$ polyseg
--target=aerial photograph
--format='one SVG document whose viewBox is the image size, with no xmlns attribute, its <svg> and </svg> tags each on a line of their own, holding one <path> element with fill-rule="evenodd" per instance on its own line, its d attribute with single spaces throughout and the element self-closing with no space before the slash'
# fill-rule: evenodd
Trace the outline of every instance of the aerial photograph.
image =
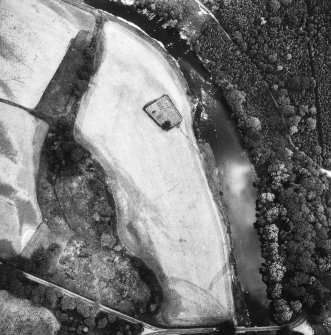
<svg viewBox="0 0 331 335">
<path fill-rule="evenodd" d="M 0 0 L 0 335 L 281 335 L 331 335 L 331 0 Z"/>
</svg>

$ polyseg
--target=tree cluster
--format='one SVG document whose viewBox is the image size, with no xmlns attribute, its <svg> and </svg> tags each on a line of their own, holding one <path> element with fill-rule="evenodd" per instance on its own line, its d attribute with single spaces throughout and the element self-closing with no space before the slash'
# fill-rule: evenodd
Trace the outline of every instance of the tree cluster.
<svg viewBox="0 0 331 335">
<path fill-rule="evenodd" d="M 279 323 L 288 322 L 292 316 L 301 312 L 303 308 L 308 309 L 313 315 L 317 309 L 326 308 L 331 297 L 329 289 L 326 284 L 326 279 L 331 268 L 331 237 L 329 231 L 331 217 L 328 209 L 330 196 L 328 179 L 312 166 L 305 156 L 295 153 L 292 159 L 285 163 L 278 160 L 271 162 L 268 169 L 269 173 L 259 180 L 258 186 L 259 194 L 257 202 L 257 210 L 258 216 L 255 225 L 260 236 L 263 257 L 265 261 L 261 268 L 261 272 L 268 287 L 268 296 L 273 301 L 272 306 L 275 320 Z"/>
<path fill-rule="evenodd" d="M 47 137 L 45 141 L 46 158 L 47 158 L 49 173 L 50 180 L 52 183 L 55 182 L 55 178 L 59 171 L 65 167 L 69 166 L 73 167 L 84 158 L 89 157 L 89 153 L 77 144 L 73 136 L 73 123 L 70 118 L 64 117 L 60 117 L 50 129 Z"/>
<path fill-rule="evenodd" d="M 95 66 L 94 61 L 96 53 L 96 48 L 97 48 L 95 39 L 92 39 L 92 40 L 89 46 L 84 49 L 83 52 L 84 63 L 81 68 L 77 71 L 77 80 L 73 87 L 72 94 L 78 98 L 80 98 L 87 89 L 90 78 L 94 73 L 94 68 Z"/>
</svg>

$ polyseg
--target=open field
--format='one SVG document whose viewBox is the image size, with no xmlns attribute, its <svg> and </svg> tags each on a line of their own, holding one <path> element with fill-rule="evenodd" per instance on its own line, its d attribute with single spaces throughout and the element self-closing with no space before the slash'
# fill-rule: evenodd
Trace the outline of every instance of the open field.
<svg viewBox="0 0 331 335">
<path fill-rule="evenodd" d="M 30 239 L 42 220 L 36 197 L 35 180 L 38 171 L 40 150 L 47 132 L 48 128 L 46 123 L 30 115 L 25 111 L 6 104 L 0 103 L 0 219 L 1 231 L 0 252 L 1 256 L 9 255 L 13 252 L 17 253 L 21 251 L 26 244 Z"/>
<path fill-rule="evenodd" d="M 93 29 L 94 17 L 88 13 L 64 3 L 52 0 L 48 1 L 32 0 L 0 0 L 0 28 L 1 32 L 0 41 L 0 97 L 17 103 L 27 108 L 35 108 L 50 81 L 55 73 L 67 50 L 70 42 L 80 30 L 86 30 Z"/>
<path fill-rule="evenodd" d="M 117 205 L 118 231 L 121 239 L 131 252 L 147 263 L 156 274 L 164 291 L 163 307 L 157 318 L 158 322 L 169 325 L 193 325 L 217 323 L 226 318 L 233 317 L 234 311 L 231 287 L 231 274 L 229 266 L 229 242 L 222 220 L 207 183 L 192 129 L 191 104 L 186 87 L 174 63 L 165 57 L 163 51 L 158 45 L 127 25 L 114 19 L 104 25 L 101 63 L 87 93 L 83 98 L 76 123 L 75 138 L 98 159 L 107 172 Z M 142 109 L 146 103 L 167 93 L 185 118 L 180 127 L 165 133 Z"/>
</svg>

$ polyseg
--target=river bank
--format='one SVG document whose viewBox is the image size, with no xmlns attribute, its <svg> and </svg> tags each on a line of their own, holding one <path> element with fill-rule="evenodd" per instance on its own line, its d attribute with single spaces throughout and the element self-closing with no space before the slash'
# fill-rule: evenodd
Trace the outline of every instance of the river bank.
<svg viewBox="0 0 331 335">
<path fill-rule="evenodd" d="M 205 139 L 210 145 L 215 163 L 215 167 L 218 171 L 218 183 L 221 195 L 219 203 L 228 219 L 228 228 L 232 243 L 233 265 L 236 270 L 237 277 L 240 283 L 235 294 L 238 300 L 241 292 L 241 298 L 236 305 L 238 319 L 247 322 L 245 309 L 248 309 L 252 325 L 265 325 L 270 323 L 268 316 L 268 300 L 266 294 L 266 287 L 262 281 L 259 271 L 262 261 L 260 253 L 260 243 L 253 225 L 255 218 L 255 211 L 256 191 L 253 185 L 256 176 L 247 154 L 242 146 L 239 133 L 230 117 L 230 109 L 226 104 L 219 89 L 208 80 L 208 73 L 199 71 L 192 66 L 192 62 L 182 59 L 179 63 L 187 81 L 195 95 L 200 99 L 200 108 L 197 112 L 196 120 L 199 136 Z"/>
</svg>

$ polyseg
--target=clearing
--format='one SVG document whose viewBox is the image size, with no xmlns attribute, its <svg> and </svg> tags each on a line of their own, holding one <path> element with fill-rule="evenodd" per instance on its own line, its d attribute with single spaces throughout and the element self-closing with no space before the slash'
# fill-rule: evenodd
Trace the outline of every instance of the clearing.
<svg viewBox="0 0 331 335">
<path fill-rule="evenodd" d="M 75 139 L 88 149 L 103 166 L 107 173 L 117 206 L 118 232 L 122 241 L 132 253 L 142 259 L 156 274 L 163 288 L 164 300 L 161 310 L 155 318 L 158 323 L 173 326 L 213 324 L 234 316 L 234 309 L 231 280 L 232 275 L 229 263 L 229 239 L 221 216 L 209 188 L 192 128 L 192 110 L 191 99 L 187 92 L 187 87 L 176 65 L 157 43 L 134 28 L 114 18 L 103 26 L 100 66 L 90 85 L 89 89 L 83 98 L 76 122 Z M 184 118 L 179 128 L 165 132 L 143 111 L 143 105 L 163 95 L 168 94 Z"/>
</svg>

